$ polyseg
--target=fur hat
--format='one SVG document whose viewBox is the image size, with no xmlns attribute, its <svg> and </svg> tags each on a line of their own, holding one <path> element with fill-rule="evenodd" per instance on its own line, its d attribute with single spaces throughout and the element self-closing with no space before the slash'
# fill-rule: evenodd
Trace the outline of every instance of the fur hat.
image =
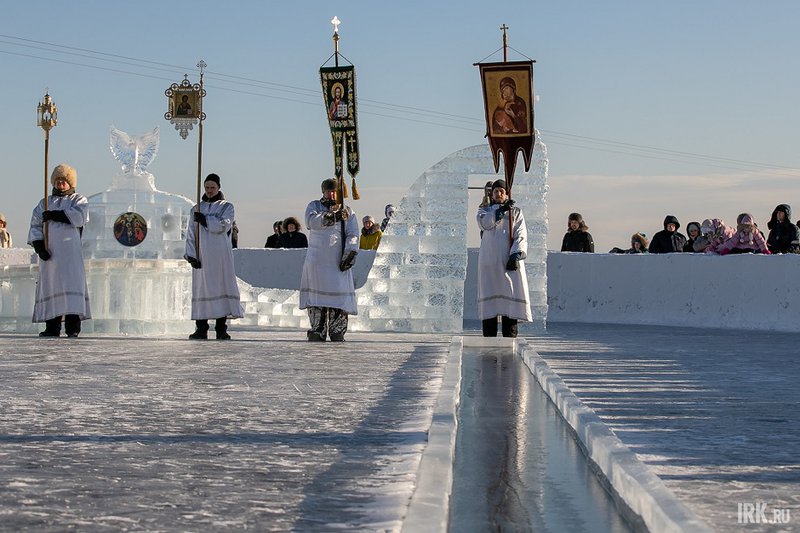
<svg viewBox="0 0 800 533">
<path fill-rule="evenodd" d="M 507 186 L 506 181 L 502 179 L 497 179 L 499 180 L 495 180 L 492 184 L 492 191 L 497 188 L 501 188 L 507 191 Z"/>
<path fill-rule="evenodd" d="M 288 228 L 289 224 L 293 224 L 295 227 L 295 231 L 299 231 L 303 228 L 298 219 L 292 216 L 285 218 L 282 223 L 282 227 L 283 231 L 287 231 L 288 233 Z"/>
<path fill-rule="evenodd" d="M 321 184 L 321 189 L 323 193 L 327 191 L 335 191 L 337 188 L 337 181 L 333 178 L 328 178 L 323 180 Z"/>
<path fill-rule="evenodd" d="M 631 238 L 631 247 L 635 241 L 639 242 L 642 249 L 647 250 L 649 245 L 648 239 L 647 239 L 645 234 L 640 232 L 636 232 L 638 233 L 633 234 Z"/>
<path fill-rule="evenodd" d="M 77 174 L 76 170 L 72 167 L 66 164 L 61 164 L 55 167 L 51 175 L 51 185 L 55 186 L 55 179 L 58 177 L 64 177 L 69 184 L 71 188 L 75 188 L 77 183 Z"/>
<path fill-rule="evenodd" d="M 369 216 L 364 216 L 362 219 L 362 224 L 364 224 L 368 221 L 372 223 L 374 226 L 375 222 L 375 219 L 371 216 L 367 215 Z"/>
<path fill-rule="evenodd" d="M 568 219 L 567 227 L 568 231 L 571 231 L 570 225 L 570 221 L 577 221 L 579 225 L 578 227 L 578 231 L 588 231 L 589 227 L 585 222 L 581 214 L 576 212 L 574 212 L 569 214 Z"/>
<path fill-rule="evenodd" d="M 220 179 L 220 178 L 217 174 L 213 173 L 211 173 L 205 178 L 204 183 L 208 181 L 211 181 L 216 183 L 218 187 L 221 186 Z"/>
</svg>

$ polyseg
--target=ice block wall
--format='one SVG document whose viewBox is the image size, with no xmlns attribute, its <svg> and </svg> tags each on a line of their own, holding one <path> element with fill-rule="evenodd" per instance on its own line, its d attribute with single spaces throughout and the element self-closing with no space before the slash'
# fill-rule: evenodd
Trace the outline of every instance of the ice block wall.
<svg viewBox="0 0 800 533">
<path fill-rule="evenodd" d="M 463 149 L 445 158 L 422 174 L 403 197 L 391 222 L 385 231 L 365 285 L 357 291 L 359 315 L 351 320 L 352 329 L 358 331 L 459 332 L 463 330 L 464 290 L 467 261 L 467 218 L 477 214 L 467 212 L 469 180 L 471 176 L 495 176 L 491 155 L 487 145 L 478 145 Z M 534 322 L 521 328 L 544 329 L 547 313 L 546 243 L 547 223 L 546 197 L 548 165 L 546 147 L 537 140 L 531 172 L 522 172 L 521 158 L 514 181 L 513 196 L 527 218 L 529 247 L 526 267 Z"/>
</svg>

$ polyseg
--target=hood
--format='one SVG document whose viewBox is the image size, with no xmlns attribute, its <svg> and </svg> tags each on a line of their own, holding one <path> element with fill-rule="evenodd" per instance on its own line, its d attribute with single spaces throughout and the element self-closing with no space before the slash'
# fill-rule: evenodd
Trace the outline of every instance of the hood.
<svg viewBox="0 0 800 533">
<path fill-rule="evenodd" d="M 770 221 L 768 223 L 768 229 L 773 229 L 777 223 L 777 212 L 781 211 L 785 213 L 785 222 L 791 224 L 791 207 L 787 204 L 780 204 L 773 210 Z"/>
<path fill-rule="evenodd" d="M 680 228 L 680 224 L 677 218 L 673 215 L 667 215 L 664 220 L 664 229 L 666 229 L 667 224 L 672 223 L 674 223 L 676 227 L 676 231 Z"/>
</svg>

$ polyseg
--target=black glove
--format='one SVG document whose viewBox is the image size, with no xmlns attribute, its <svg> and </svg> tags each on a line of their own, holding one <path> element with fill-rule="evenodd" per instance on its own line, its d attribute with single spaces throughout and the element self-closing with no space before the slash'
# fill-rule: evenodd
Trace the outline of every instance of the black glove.
<svg viewBox="0 0 800 533">
<path fill-rule="evenodd" d="M 510 271 L 515 271 L 519 269 L 519 261 L 525 257 L 519 252 L 515 252 L 510 255 L 506 267 L 506 269 Z"/>
<path fill-rule="evenodd" d="M 42 219 L 44 221 L 52 221 L 70 224 L 70 221 L 63 210 L 47 210 L 43 212 Z"/>
<path fill-rule="evenodd" d="M 336 222 L 339 222 L 345 220 L 350 216 L 346 209 L 343 208 L 338 210 L 329 212 L 323 213 L 323 225 L 328 226 L 332 225 Z"/>
<path fill-rule="evenodd" d="M 349 270 L 354 265 L 357 253 L 356 251 L 350 251 L 347 255 L 343 257 L 339 265 L 340 270 L 343 272 Z"/>
<path fill-rule="evenodd" d="M 194 269 L 198 269 L 202 268 L 201 261 L 193 257 L 191 257 L 187 256 L 186 259 Z"/>
<path fill-rule="evenodd" d="M 500 210 L 504 212 L 510 211 L 513 206 L 514 206 L 515 202 L 513 199 L 509 199 L 501 205 Z"/>
<path fill-rule="evenodd" d="M 41 260 L 46 261 L 51 258 L 51 254 L 47 250 L 44 244 L 43 240 L 32 241 L 32 244 L 36 254 L 38 255 Z"/>
<path fill-rule="evenodd" d="M 206 215 L 200 212 L 195 212 L 194 215 L 194 221 L 198 223 L 202 226 L 207 228 L 207 220 Z"/>
</svg>

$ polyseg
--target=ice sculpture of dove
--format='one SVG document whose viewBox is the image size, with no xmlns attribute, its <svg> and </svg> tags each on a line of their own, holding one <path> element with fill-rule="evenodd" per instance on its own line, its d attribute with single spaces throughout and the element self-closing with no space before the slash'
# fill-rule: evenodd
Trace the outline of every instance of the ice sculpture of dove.
<svg viewBox="0 0 800 533">
<path fill-rule="evenodd" d="M 118 129 L 113 124 L 110 128 L 110 149 L 115 158 L 120 162 L 124 173 L 129 174 L 145 174 L 145 168 L 156 158 L 159 146 L 159 127 L 157 126 L 151 131 L 138 136 L 132 136 Z"/>
</svg>

